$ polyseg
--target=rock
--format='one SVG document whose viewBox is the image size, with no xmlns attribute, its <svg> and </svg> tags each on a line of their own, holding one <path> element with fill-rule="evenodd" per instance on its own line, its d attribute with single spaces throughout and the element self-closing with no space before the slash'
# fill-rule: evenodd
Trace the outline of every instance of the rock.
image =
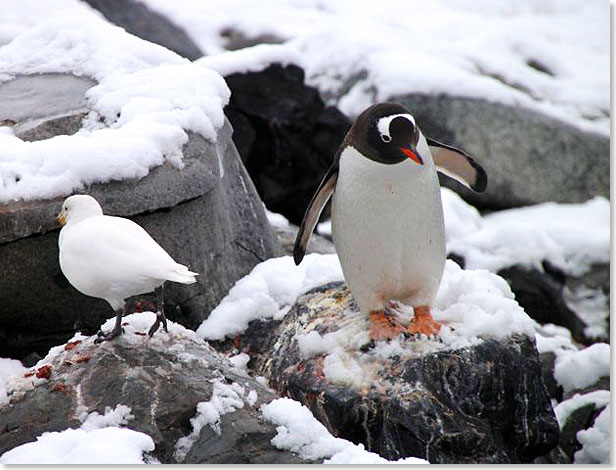
<svg viewBox="0 0 616 470">
<path fill-rule="evenodd" d="M 289 226 L 283 227 L 274 227 L 274 228 L 282 247 L 283 254 L 291 256 L 293 252 L 295 241 L 299 228 L 298 226 L 291 224 Z M 307 247 L 306 253 L 335 254 L 336 252 L 335 246 L 331 240 L 323 236 L 316 233 L 313 233 Z"/>
<path fill-rule="evenodd" d="M 158 334 L 148 342 L 143 335 L 154 318 L 153 312 L 128 316 L 124 336 L 110 342 L 95 346 L 94 337 L 82 338 L 72 349 L 60 347 L 44 360 L 50 368 L 49 379 L 24 377 L 10 395 L 11 401 L 0 409 L 0 455 L 17 446 L 34 440 L 43 432 L 64 430 L 69 427 L 79 427 L 86 415 L 95 411 L 102 415 L 106 407 L 115 408 L 120 404 L 130 407 L 133 417 L 125 427 L 150 435 L 156 444 L 153 455 L 162 463 L 302 463 L 301 459 L 289 452 L 277 449 L 270 441 L 276 434 L 275 425 L 265 422 L 259 407 L 277 397 L 270 390 L 231 365 L 227 359 L 215 351 L 193 333 L 176 324 L 170 324 L 170 332 Z M 220 413 L 222 419 L 206 422 L 196 434 L 190 421 L 195 415 L 198 403 L 225 398 L 229 392 L 236 399 L 235 405 Z M 190 436 L 185 447 L 178 444 L 178 440 Z"/>
<path fill-rule="evenodd" d="M 176 25 L 166 17 L 152 10 L 139 1 L 127 0 L 120 3 L 113 0 L 84 0 L 89 5 L 102 13 L 110 22 L 122 27 L 128 32 L 143 39 L 163 46 L 190 60 L 194 60 L 204 55 L 202 51 L 184 30 Z"/>
<path fill-rule="evenodd" d="M 558 442 L 559 431 L 541 375 L 541 366 L 533 340 L 525 336 L 510 337 L 507 341 L 486 339 L 464 348 L 452 349 L 434 341 L 414 341 L 394 342 L 371 348 L 367 344 L 358 350 L 348 350 L 353 341 L 336 332 L 346 323 L 363 320 L 352 300 L 349 290 L 340 283 L 331 283 L 308 292 L 299 298 L 282 321 L 253 321 L 242 335 L 221 344 L 221 348 L 244 350 L 251 354 L 250 367 L 267 378 L 274 389 L 306 405 L 333 435 L 358 443 L 390 460 L 411 456 L 428 459 L 432 463 L 499 463 L 528 462 L 550 451 Z M 329 342 L 322 338 L 328 333 L 339 348 L 328 355 L 320 349 Z M 352 320 L 348 315 L 360 315 Z"/>
<path fill-rule="evenodd" d="M 15 135 L 26 141 L 33 141 L 46 139 L 58 135 L 71 135 L 81 128 L 81 122 L 89 110 L 85 98 L 85 92 L 97 83 L 87 77 L 79 77 L 68 74 L 49 73 L 25 76 L 3 83 L 0 87 L 0 102 L 4 103 L 0 111 L 0 124 L 11 127 Z"/>
<path fill-rule="evenodd" d="M 544 272 L 517 265 L 500 270 L 497 274 L 506 279 L 515 295 L 518 302 L 530 316 L 541 324 L 550 323 L 565 327 L 571 331 L 572 336 L 576 341 L 583 342 L 585 324 L 568 306 L 564 300 L 563 294 L 565 275 L 548 264 L 544 262 Z"/>
<path fill-rule="evenodd" d="M 213 143 L 198 134 L 189 133 L 189 140 L 183 147 L 184 168 L 180 171 L 168 164 L 155 168 L 143 179 L 95 184 L 83 190 L 98 199 L 106 213 L 131 218 L 144 227 L 170 255 L 200 274 L 197 284 L 187 286 L 168 283 L 165 290 L 165 308 L 168 317 L 189 327 L 196 328 L 226 294 L 232 285 L 251 270 L 258 262 L 279 254 L 279 244 L 267 221 L 262 205 L 231 140 L 231 128 L 228 123 L 218 132 L 217 142 Z M 84 296 L 69 285 L 59 268 L 55 217 L 64 198 L 51 200 L 24 201 L 0 205 L 0 269 L 3 274 L 0 284 L 0 357 L 22 358 L 33 352 L 43 355 L 50 346 L 64 342 L 78 329 L 89 334 L 96 331 L 104 319 L 114 315 L 106 302 Z M 64 88 L 55 86 L 46 90 L 51 95 Z M 51 84 L 62 83 L 54 75 Z M 225 173 L 220 175 L 219 160 Z M 46 121 L 41 117 L 41 126 L 46 126 Z M 55 116 L 54 108 L 48 114 Z"/>
<path fill-rule="evenodd" d="M 530 110 L 473 98 L 442 95 L 434 96 L 412 93 L 407 95 L 394 97 L 391 101 L 399 102 L 410 109 L 425 134 L 437 140 L 462 148 L 476 157 L 488 173 L 489 181 L 486 193 L 476 194 L 450 181 L 444 183 L 478 207 L 496 209 L 553 201 L 560 202 L 583 202 L 597 195 L 609 198 L 610 179 L 609 174 L 609 137 L 582 131 L 560 121 Z"/>
<path fill-rule="evenodd" d="M 282 66 L 274 63 L 262 71 L 242 74 L 236 73 L 225 77 L 232 94 L 231 99 L 225 111 L 235 130 L 233 139 L 259 194 L 268 208 L 274 212 L 282 214 L 294 224 L 299 225 L 310 200 L 333 159 L 334 155 L 350 126 L 350 121 L 334 107 L 325 107 L 317 89 L 304 85 L 304 70 L 294 65 Z"/>
</svg>

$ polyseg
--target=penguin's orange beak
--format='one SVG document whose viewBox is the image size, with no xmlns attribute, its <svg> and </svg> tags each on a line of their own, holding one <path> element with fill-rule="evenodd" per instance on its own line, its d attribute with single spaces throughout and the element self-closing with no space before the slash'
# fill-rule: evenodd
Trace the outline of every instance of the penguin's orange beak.
<svg viewBox="0 0 616 470">
<path fill-rule="evenodd" d="M 409 148 L 399 147 L 403 154 L 404 154 L 413 161 L 418 164 L 423 165 L 423 161 L 419 155 Z"/>
</svg>

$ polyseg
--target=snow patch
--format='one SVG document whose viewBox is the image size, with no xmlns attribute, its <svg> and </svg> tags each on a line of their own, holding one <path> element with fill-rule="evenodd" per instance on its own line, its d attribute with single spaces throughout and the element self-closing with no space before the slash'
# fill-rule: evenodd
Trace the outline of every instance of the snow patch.
<svg viewBox="0 0 616 470">
<path fill-rule="evenodd" d="M 295 65 L 302 66 L 302 60 L 300 54 L 294 49 L 286 45 L 279 45 L 261 44 L 241 49 L 203 57 L 194 62 L 219 73 L 224 77 L 236 73 L 260 72 L 272 64 L 278 63 L 283 66 L 290 65 Z"/>
<path fill-rule="evenodd" d="M 268 221 L 272 227 L 287 228 L 290 224 L 287 218 L 280 214 L 272 212 L 265 208 L 265 211 Z"/>
<path fill-rule="evenodd" d="M 180 462 L 185 458 L 193 444 L 198 440 L 201 431 L 204 426 L 209 425 L 217 434 L 221 434 L 220 422 L 221 416 L 244 407 L 244 402 L 243 398 L 245 391 L 243 387 L 237 383 L 225 384 L 222 379 L 216 379 L 212 381 L 213 385 L 213 390 L 210 400 L 198 403 L 197 408 L 197 413 L 190 421 L 193 429 L 190 434 L 179 439 L 176 444 L 175 449 L 175 457 Z"/>
<path fill-rule="evenodd" d="M 447 234 L 447 251 L 464 257 L 466 267 L 470 269 L 487 269 L 494 272 L 517 264 L 542 271 L 541 261 L 547 260 L 568 274 L 577 276 L 585 273 L 592 263 L 608 263 L 610 250 L 610 202 L 601 196 L 580 204 L 546 203 L 520 208 L 497 211 L 482 217 L 456 194 L 447 188 L 441 188 Z"/>
<path fill-rule="evenodd" d="M 578 451 L 574 454 L 574 464 L 611 464 L 610 454 L 611 450 L 610 415 L 610 407 L 609 403 L 596 419 L 592 427 L 578 432 L 577 435 L 578 442 L 582 445 L 582 449 Z"/>
<path fill-rule="evenodd" d="M 415 464 L 427 464 L 427 461 L 419 458 L 411 457 L 391 462 L 374 453 L 366 451 L 362 444 L 357 445 L 343 439 L 333 437 L 327 430 L 312 414 L 307 408 L 298 402 L 288 398 L 279 398 L 261 407 L 261 411 L 265 420 L 277 425 L 277 434 L 272 440 L 272 444 L 280 449 L 288 450 L 297 454 L 304 460 L 318 460 L 325 459 L 324 464 L 379 464 L 392 463 Z"/>
<path fill-rule="evenodd" d="M 0 464 L 141 464 L 151 462 L 143 453 L 154 451 L 155 446 L 151 437 L 143 433 L 119 427 L 132 417 L 130 408 L 124 405 L 118 405 L 115 409 L 107 408 L 104 416 L 92 412 L 81 427 L 76 429 L 71 428 L 58 432 L 47 432 L 37 437 L 37 441 L 24 444 L 8 451 L 0 456 Z"/>
<path fill-rule="evenodd" d="M 12 384 L 16 377 L 17 376 L 22 376 L 27 370 L 20 361 L 6 358 L 0 358 L 0 408 L 5 404 L 9 402 L 9 396 L 8 398 L 9 391 L 13 388 Z"/>
<path fill-rule="evenodd" d="M 566 424 L 569 417 L 575 410 L 588 405 L 592 405 L 596 408 L 599 409 L 604 407 L 610 403 L 610 390 L 600 390 L 582 394 L 576 394 L 572 397 L 559 403 L 554 409 L 555 415 L 562 430 Z"/>
<path fill-rule="evenodd" d="M 594 384 L 602 377 L 610 377 L 610 345 L 605 343 L 596 343 L 582 350 L 567 354 L 561 354 L 557 356 L 554 369 L 554 377 L 558 383 L 562 386 L 565 393 L 575 389 L 581 389 Z"/>
</svg>

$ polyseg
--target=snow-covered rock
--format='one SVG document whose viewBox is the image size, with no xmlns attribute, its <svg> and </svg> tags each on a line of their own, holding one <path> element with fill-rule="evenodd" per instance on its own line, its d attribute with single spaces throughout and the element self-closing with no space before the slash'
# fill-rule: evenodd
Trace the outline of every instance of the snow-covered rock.
<svg viewBox="0 0 616 470">
<path fill-rule="evenodd" d="M 0 111 L 2 118 L 13 119 L 0 135 L 0 211 L 4 215 L 0 230 L 0 267 L 3 273 L 0 320 L 0 356 L 22 357 L 34 351 L 42 355 L 48 348 L 69 338 L 77 328 L 92 334 L 104 319 L 114 315 L 105 303 L 78 294 L 61 275 L 57 259 L 56 215 L 65 196 L 75 190 L 95 196 L 107 214 L 131 217 L 141 224 L 171 255 L 199 273 L 198 283 L 186 288 L 169 285 L 164 296 L 171 317 L 195 328 L 227 292 L 230 287 L 257 263 L 279 253 L 279 243 L 267 222 L 261 203 L 232 142 L 232 130 L 222 111 L 230 93 L 220 74 L 194 64 L 164 48 L 135 37 L 101 19 L 99 14 L 67 16 L 58 14 L 28 30 L 0 49 L 0 96 L 9 97 Z"/>
</svg>

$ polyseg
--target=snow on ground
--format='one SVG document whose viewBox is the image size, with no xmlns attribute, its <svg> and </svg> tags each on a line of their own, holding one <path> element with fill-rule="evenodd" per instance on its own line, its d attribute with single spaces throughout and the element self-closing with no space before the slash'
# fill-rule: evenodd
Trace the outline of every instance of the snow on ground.
<svg viewBox="0 0 616 470">
<path fill-rule="evenodd" d="M 536 110 L 582 128 L 609 135 L 610 84 L 609 63 L 609 4 L 605 2 L 570 0 L 531 0 L 513 3 L 508 0 L 456 1 L 385 0 L 376 2 L 301 0 L 297 1 L 267 0 L 256 3 L 245 0 L 231 0 L 213 3 L 196 0 L 183 0 L 180 4 L 163 0 L 141 0 L 185 29 L 207 55 L 224 52 L 230 31 L 238 32 L 250 39 L 265 36 L 277 38 L 299 54 L 306 70 L 308 82 L 320 89 L 325 96 L 339 97 L 338 104 L 349 116 L 358 115 L 368 104 L 411 92 L 475 97 Z M 228 59 L 253 63 L 251 54 Z"/>
<path fill-rule="evenodd" d="M 332 436 L 327 430 L 312 414 L 307 408 L 298 402 L 288 398 L 279 398 L 261 407 L 261 411 L 265 420 L 277 425 L 277 434 L 271 441 L 277 448 L 291 451 L 308 460 L 318 460 L 325 459 L 324 464 L 384 464 L 388 463 L 411 464 L 428 464 L 429 462 L 419 458 L 411 457 L 391 462 L 374 453 L 366 451 L 362 444 L 357 445 L 343 439 Z"/>
<path fill-rule="evenodd" d="M 119 427 L 131 419 L 130 409 L 124 405 L 119 405 L 114 409 L 107 409 L 105 415 L 95 413 L 88 416 L 82 426 L 76 429 L 70 428 L 63 431 L 42 433 L 35 442 L 27 443 L 12 449 L 0 456 L 0 464 L 140 464 L 153 462 L 144 457 L 144 453 L 153 451 L 155 446 L 151 437 L 143 433 Z"/>
<path fill-rule="evenodd" d="M 269 223 L 272 227 L 279 228 L 284 228 L 289 227 L 290 223 L 287 218 L 282 215 L 283 214 L 276 213 L 269 211 L 264 205 L 266 215 Z"/>
<path fill-rule="evenodd" d="M 611 464 L 610 453 L 611 449 L 610 428 L 610 407 L 609 403 L 596 419 L 592 427 L 578 432 L 577 435 L 578 442 L 582 443 L 582 449 L 576 452 L 574 456 L 574 464 Z"/>
<path fill-rule="evenodd" d="M 210 400 L 198 403 L 197 408 L 197 413 L 190 421 L 193 429 L 190 434 L 179 439 L 176 444 L 175 449 L 175 458 L 181 462 L 186 456 L 193 444 L 198 440 L 201 430 L 204 426 L 209 425 L 216 433 L 221 434 L 220 422 L 221 416 L 244 407 L 244 402 L 245 388 L 236 383 L 226 384 L 220 378 L 213 381 L 213 390 Z"/>
<path fill-rule="evenodd" d="M 464 256 L 466 265 L 469 269 L 488 269 L 493 272 L 517 264 L 541 270 L 541 262 L 546 259 L 566 273 L 577 276 L 586 272 L 592 263 L 608 263 L 610 254 L 610 201 L 600 196 L 580 204 L 547 203 L 495 212 L 481 217 L 476 210 L 465 202 L 454 192 L 443 187 L 441 191 L 445 220 L 448 252 Z"/>
<path fill-rule="evenodd" d="M 28 370 L 21 363 L 20 361 L 6 358 L 0 358 L 0 409 L 4 404 L 8 403 L 8 394 L 9 380 L 13 380 L 13 377 L 22 375 Z"/>
<path fill-rule="evenodd" d="M 22 199 L 47 198 L 65 195 L 87 184 L 146 176 L 151 168 L 168 162 L 178 168 L 182 167 L 182 145 L 188 141 L 187 130 L 198 132 L 214 141 L 218 130 L 224 123 L 223 107 L 228 102 L 229 90 L 219 74 L 189 61 L 162 47 L 135 37 L 101 19 L 99 14 L 84 14 L 81 9 L 63 11 L 19 35 L 10 43 L 0 48 L 0 84 L 20 74 L 51 73 L 70 73 L 95 79 L 99 83 L 85 92 L 91 110 L 79 132 L 70 136 L 60 136 L 36 142 L 24 142 L 10 132 L 0 132 L 0 202 Z"/>
<path fill-rule="evenodd" d="M 580 389 L 594 384 L 602 377 L 610 377 L 610 345 L 605 343 L 596 343 L 584 349 L 571 354 L 557 354 L 557 357 L 554 368 L 554 377 L 558 383 L 562 386 L 565 393 L 575 389 Z"/>
<path fill-rule="evenodd" d="M 194 62 L 209 69 L 214 70 L 224 76 L 230 75 L 234 73 L 241 73 L 258 72 L 266 68 L 271 64 L 276 63 L 285 66 L 289 64 L 303 66 L 301 56 L 297 51 L 291 47 L 286 45 L 272 45 L 260 44 L 255 46 L 233 51 L 226 52 L 203 57 Z"/>
<path fill-rule="evenodd" d="M 479 341 L 479 337 L 505 338 L 515 332 L 534 336 L 535 324 L 515 301 L 507 282 L 495 274 L 482 270 L 462 270 L 455 262 L 447 261 L 441 286 L 433 307 L 434 318 L 445 323 L 439 335 L 440 341 L 416 341 L 400 339 L 380 343 L 368 354 L 362 353 L 359 348 L 368 342 L 368 319 L 359 312 L 346 311 L 339 330 L 323 335 L 313 331 L 297 338 L 300 351 L 308 357 L 318 354 L 326 354 L 323 365 L 325 377 L 337 383 L 361 386 L 374 375 L 370 363 L 396 355 L 405 356 L 420 354 L 438 349 L 464 347 Z M 197 330 L 198 335 L 209 340 L 219 340 L 242 333 L 251 320 L 272 318 L 281 320 L 300 294 L 325 283 L 343 279 L 337 255 L 309 254 L 297 268 L 290 256 L 268 260 L 256 266 L 251 273 L 239 280 L 229 293 Z M 399 314 L 402 323 L 410 321 L 411 309 L 401 305 Z"/>
<path fill-rule="evenodd" d="M 279 319 L 283 317 L 300 294 L 324 283 L 342 280 L 342 274 L 339 262 L 336 255 L 324 255 L 308 254 L 299 266 L 295 266 L 292 258 L 288 256 L 270 259 L 257 265 L 248 275 L 238 281 L 228 294 L 197 329 L 197 334 L 205 339 L 218 340 L 233 336 L 244 331 L 251 320 L 272 318 Z"/>
<path fill-rule="evenodd" d="M 610 404 L 610 390 L 598 390 L 583 394 L 576 394 L 572 397 L 559 403 L 554 409 L 555 415 L 562 430 L 566 424 L 569 418 L 574 411 L 584 406 L 591 405 L 599 409 Z"/>
</svg>

